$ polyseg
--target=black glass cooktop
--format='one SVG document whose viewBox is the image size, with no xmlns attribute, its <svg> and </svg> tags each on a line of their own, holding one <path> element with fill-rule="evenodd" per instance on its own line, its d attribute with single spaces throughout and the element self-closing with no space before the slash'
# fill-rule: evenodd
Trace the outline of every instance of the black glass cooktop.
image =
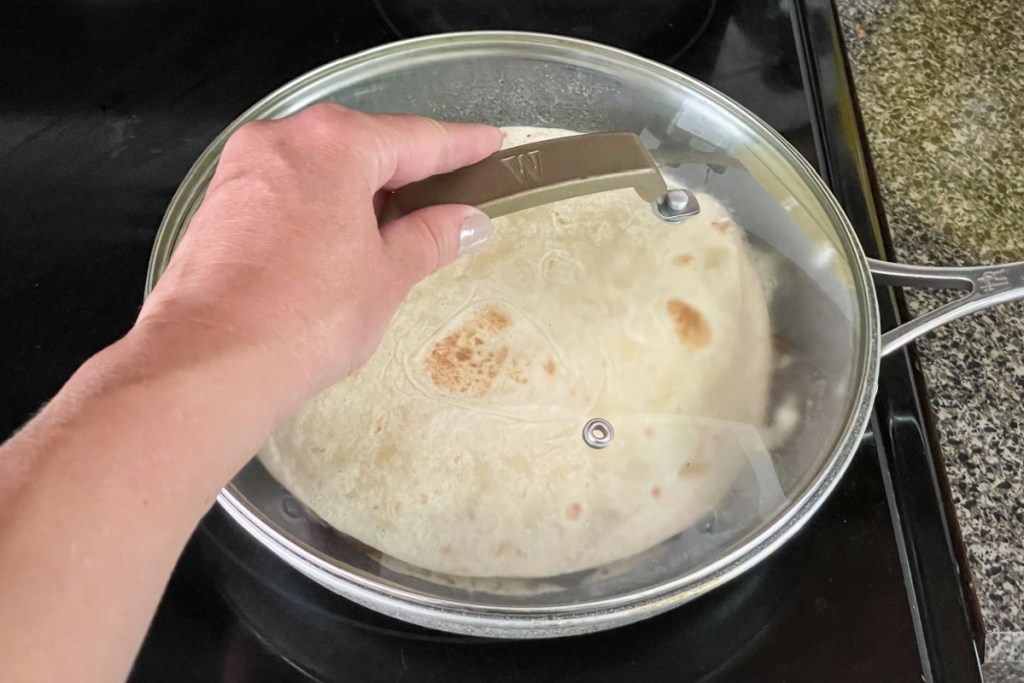
<svg viewBox="0 0 1024 683">
<path fill-rule="evenodd" d="M 128 329 L 140 304 L 145 267 L 160 217 L 191 162 L 228 122 L 267 92 L 321 63 L 403 36 L 475 28 L 526 29 L 568 34 L 606 42 L 667 63 L 733 96 L 781 132 L 820 170 L 851 217 L 870 256 L 888 247 L 888 235 L 873 183 L 834 16 L 829 0 L 577 0 L 530 2 L 372 0 L 287 2 L 282 0 L 153 0 L 0 2 L 0 307 L 0 355 L 6 368 L 0 388 L 0 437 L 9 434 L 54 393 L 79 362 Z M 216 509 L 203 521 L 176 570 L 132 675 L 136 681 L 516 681 L 830 681 L 980 681 L 977 653 L 983 643 L 955 524 L 914 357 L 907 351 L 885 359 L 873 426 L 837 491 L 807 526 L 766 562 L 710 595 L 646 622 L 593 636 L 530 642 L 484 641 L 427 631 L 376 615 L 313 585 L 267 553 Z M 881 302 L 883 325 L 890 326 L 905 313 L 901 298 L 886 295 Z"/>
</svg>

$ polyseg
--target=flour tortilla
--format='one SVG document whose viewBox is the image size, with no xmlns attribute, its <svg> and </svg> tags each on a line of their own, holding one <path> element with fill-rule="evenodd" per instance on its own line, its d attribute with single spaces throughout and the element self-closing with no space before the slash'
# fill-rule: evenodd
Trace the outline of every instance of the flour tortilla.
<svg viewBox="0 0 1024 683">
<path fill-rule="evenodd" d="M 734 483 L 747 457 L 731 434 L 737 423 L 761 425 L 765 410 L 771 356 L 766 302 L 740 232 L 720 202 L 698 193 L 702 214 L 678 225 L 663 223 L 631 189 L 576 198 L 498 218 L 495 235 L 482 251 L 459 260 L 416 286 L 396 315 L 375 356 L 351 378 L 323 392 L 275 432 L 259 455 L 265 467 L 289 490 L 332 526 L 399 560 L 435 572 L 478 577 L 548 577 L 598 566 L 634 555 L 682 531 L 712 510 Z M 583 425 L 594 416 L 610 421 L 615 435 L 608 448 L 593 450 L 580 438 Z M 508 128 L 505 147 L 572 133 L 552 129 Z"/>
</svg>

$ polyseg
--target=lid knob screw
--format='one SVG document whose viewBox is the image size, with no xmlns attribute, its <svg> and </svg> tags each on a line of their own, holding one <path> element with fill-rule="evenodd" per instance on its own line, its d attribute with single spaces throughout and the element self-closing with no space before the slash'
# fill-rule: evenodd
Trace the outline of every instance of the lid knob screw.
<svg viewBox="0 0 1024 683">
<path fill-rule="evenodd" d="M 654 203 L 655 213 L 663 220 L 670 222 L 679 222 L 688 217 L 695 215 L 701 211 L 697 198 L 691 191 L 684 189 L 672 189 Z"/>
</svg>

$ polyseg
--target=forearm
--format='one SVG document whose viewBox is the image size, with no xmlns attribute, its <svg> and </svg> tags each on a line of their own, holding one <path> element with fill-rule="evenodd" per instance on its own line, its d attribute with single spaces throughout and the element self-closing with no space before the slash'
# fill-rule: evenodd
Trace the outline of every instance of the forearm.
<svg viewBox="0 0 1024 683">
<path fill-rule="evenodd" d="M 44 410 L 0 451 L 0 659 L 10 680 L 114 681 L 124 679 L 175 561 L 195 524 L 213 502 L 218 490 L 259 446 L 276 418 L 277 407 L 267 394 L 275 381 L 244 353 L 185 359 L 163 365 L 145 357 L 136 338 L 128 338 L 88 361 Z"/>
</svg>

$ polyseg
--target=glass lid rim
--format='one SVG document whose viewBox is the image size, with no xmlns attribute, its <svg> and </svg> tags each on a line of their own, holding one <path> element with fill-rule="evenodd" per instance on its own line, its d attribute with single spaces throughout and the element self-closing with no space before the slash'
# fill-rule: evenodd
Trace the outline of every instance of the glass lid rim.
<svg viewBox="0 0 1024 683">
<path fill-rule="evenodd" d="M 379 65 L 395 59 L 407 60 L 422 52 L 454 47 L 542 47 L 584 51 L 586 56 L 645 72 L 698 94 L 740 121 L 788 163 L 824 209 L 851 270 L 861 324 L 860 348 L 855 349 L 854 391 L 849 401 L 845 422 L 819 469 L 767 525 L 736 548 L 698 569 L 659 584 L 617 596 L 568 605 L 513 607 L 467 602 L 434 597 L 382 584 L 323 559 L 246 504 L 231 482 L 218 495 L 218 502 L 238 522 L 273 552 L 312 579 L 339 593 L 366 593 L 393 608 L 414 608 L 436 614 L 441 622 L 452 620 L 504 629 L 534 619 L 558 617 L 561 625 L 609 620 L 602 613 L 653 609 L 651 615 L 704 592 L 760 562 L 804 525 L 825 500 L 847 468 L 867 426 L 877 384 L 879 357 L 879 338 L 877 304 L 866 259 L 847 216 L 813 167 L 789 142 L 748 109 L 695 78 L 660 63 L 617 48 L 585 40 L 548 34 L 512 31 L 473 31 L 436 34 L 395 41 L 335 60 L 302 74 L 270 93 L 237 117 L 209 144 L 185 176 L 174 195 L 159 226 L 147 271 L 145 296 L 152 291 L 207 184 L 225 141 L 240 125 L 259 118 L 331 75 L 371 63 Z"/>
</svg>

